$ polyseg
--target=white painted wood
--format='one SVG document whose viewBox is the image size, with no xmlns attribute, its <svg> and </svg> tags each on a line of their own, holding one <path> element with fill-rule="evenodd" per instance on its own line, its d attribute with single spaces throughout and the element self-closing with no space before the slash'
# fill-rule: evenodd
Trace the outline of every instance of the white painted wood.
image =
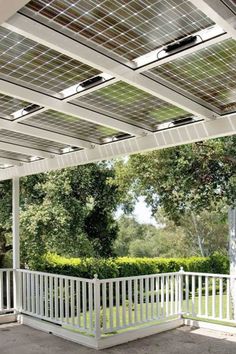
<svg viewBox="0 0 236 354">
<path fill-rule="evenodd" d="M 233 311 L 233 317 L 235 321 L 236 319 L 236 208 L 230 207 L 228 212 L 229 232 L 229 248 L 230 268 L 230 274 L 232 277 L 230 281 L 230 287 L 232 303 Z"/>
<path fill-rule="evenodd" d="M 195 315 L 195 275 L 192 275 L 192 314 Z"/>
<path fill-rule="evenodd" d="M 116 300 L 115 298 L 116 304 L 116 327 L 120 328 L 120 282 L 118 281 L 115 282 L 115 286 Z"/>
<path fill-rule="evenodd" d="M 101 328 L 102 326 L 100 322 L 100 318 L 101 310 L 100 305 L 101 301 L 100 294 L 100 282 L 98 278 L 97 274 L 95 274 L 94 281 L 94 302 L 95 320 L 95 338 L 96 340 L 100 339 L 101 335 Z M 116 300 L 118 299 L 117 288 L 116 289 Z"/>
<path fill-rule="evenodd" d="M 89 309 L 88 307 L 89 313 L 89 330 L 91 334 L 93 331 L 93 290 L 92 285 L 94 284 L 90 283 L 88 284 L 89 290 L 88 288 L 89 294 Z"/>
<path fill-rule="evenodd" d="M 109 330 L 113 331 L 113 302 L 113 283 L 111 282 L 108 283 L 109 293 Z"/>
<path fill-rule="evenodd" d="M 198 278 L 198 316 L 201 316 L 202 312 L 202 278 L 200 275 Z"/>
<path fill-rule="evenodd" d="M 136 138 L 131 138 L 124 141 L 120 141 L 95 147 L 94 149 L 89 149 L 70 153 L 62 156 L 44 160 L 32 162 L 21 166 L 10 168 L 0 171 L 0 180 L 9 179 L 18 176 L 23 176 L 52 170 L 56 170 L 61 168 L 90 163 L 106 159 L 112 159 L 119 156 L 124 156 L 144 151 L 158 150 L 169 147 L 177 146 L 190 143 L 219 137 L 232 135 L 236 133 L 236 113 L 229 116 L 223 117 L 214 121 L 200 122 L 180 127 L 157 132 L 144 137 Z"/>
<path fill-rule="evenodd" d="M 229 320 L 230 320 L 230 281 L 231 280 L 227 279 L 227 283 L 226 294 L 227 299 L 226 302 L 227 300 L 226 311 L 226 319 Z"/>
<path fill-rule="evenodd" d="M 215 318 L 216 316 L 216 278 L 214 278 L 216 277 L 212 278 L 212 317 Z"/>
<path fill-rule="evenodd" d="M 223 317 L 223 280 L 221 277 L 219 280 L 219 288 L 220 286 L 219 293 L 219 318 L 222 319 Z"/>
<path fill-rule="evenodd" d="M 6 21 L 11 17 L 19 10 L 26 5 L 29 1 L 30 0 L 14 0 L 8 1 L 4 0 L 0 0 L 0 6 L 1 10 L 0 15 L 0 24 L 4 23 Z"/>
<path fill-rule="evenodd" d="M 208 308 L 209 302 L 209 279 L 207 275 L 205 278 L 205 315 L 208 316 L 209 306 Z"/>
<path fill-rule="evenodd" d="M 187 315 L 189 312 L 189 275 L 186 275 L 185 278 L 185 288 L 186 294 L 185 292 L 186 307 Z"/>
<path fill-rule="evenodd" d="M 107 316 L 106 318 L 107 307 L 106 298 L 107 300 L 106 293 L 107 285 L 108 284 L 104 283 L 102 285 L 102 297 L 103 313 L 103 333 L 105 333 L 107 329 Z"/>
</svg>

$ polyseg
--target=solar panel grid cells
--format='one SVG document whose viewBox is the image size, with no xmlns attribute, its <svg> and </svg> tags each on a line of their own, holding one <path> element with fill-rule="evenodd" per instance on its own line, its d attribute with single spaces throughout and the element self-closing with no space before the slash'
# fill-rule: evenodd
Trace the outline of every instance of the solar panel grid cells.
<svg viewBox="0 0 236 354">
<path fill-rule="evenodd" d="M 131 60 L 147 53 L 159 47 L 190 34 L 210 26 L 214 23 L 188 1 L 172 0 L 160 0 L 156 1 L 150 0 L 134 1 L 120 0 L 106 1 L 95 1 L 41 0 L 31 0 L 22 11 L 22 12 L 38 19 L 50 26 L 58 25 L 57 29 L 61 31 L 69 30 L 75 34 L 79 34 L 89 41 L 101 47 L 105 48 L 122 57 Z"/>
<path fill-rule="evenodd" d="M 0 150 L 0 159 L 1 157 L 4 158 L 13 159 L 18 161 L 21 162 L 29 162 L 30 160 L 30 156 L 17 153 L 7 151 L 3 150 Z"/>
<path fill-rule="evenodd" d="M 27 102 L 18 100 L 18 99 L 3 95 L 4 94 L 0 94 L 0 118 L 5 118 L 10 119 L 10 120 L 14 118 L 13 116 L 9 116 L 13 113 L 17 111 L 22 109 L 22 114 L 23 112 L 23 108 L 27 106 L 29 103 Z"/>
<path fill-rule="evenodd" d="M 6 142 L 10 142 L 9 141 L 13 144 L 31 148 L 45 151 L 50 152 L 54 154 L 59 154 L 65 146 L 65 145 L 55 142 L 44 139 L 38 138 L 31 136 L 10 131 L 4 130 L 0 130 L 0 141 Z"/>
<path fill-rule="evenodd" d="M 208 103 L 212 105 L 223 113 L 228 113 L 236 110 L 236 41 L 230 39 L 201 50 L 195 53 L 162 65 L 147 72 L 146 75 L 151 76 L 157 80 L 160 77 L 164 79 Z"/>
<path fill-rule="evenodd" d="M 53 95 L 69 87 L 98 74 L 99 71 L 86 65 L 37 43 L 18 34 L 10 31 L 4 28 L 0 28 L 0 74 L 7 76 L 14 80 L 20 80 L 25 83 L 34 85 L 38 89 L 43 92 L 47 90 Z"/>
<path fill-rule="evenodd" d="M 49 131 L 53 131 L 73 137 L 84 139 L 91 142 L 100 144 L 106 136 L 107 137 L 120 133 L 118 131 L 102 126 L 85 121 L 72 116 L 70 116 L 54 111 L 50 110 L 39 114 L 33 117 L 27 118 L 27 124 L 33 126 L 48 130 Z"/>
<path fill-rule="evenodd" d="M 142 126 L 144 125 L 151 130 L 155 130 L 157 124 L 161 122 L 178 118 L 189 114 L 183 110 L 159 99 L 141 90 L 123 82 L 119 82 L 104 88 L 100 89 L 95 92 L 86 95 L 80 98 L 73 100 L 72 103 L 99 111 L 103 110 L 107 114 L 115 117 L 119 117 L 119 119 L 129 123 Z"/>
</svg>

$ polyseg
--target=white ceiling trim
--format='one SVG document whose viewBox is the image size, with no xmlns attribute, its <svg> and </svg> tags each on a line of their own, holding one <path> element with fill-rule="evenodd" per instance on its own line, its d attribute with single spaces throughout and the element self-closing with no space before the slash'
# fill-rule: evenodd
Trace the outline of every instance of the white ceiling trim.
<svg viewBox="0 0 236 354">
<path fill-rule="evenodd" d="M 4 27 L 9 29 L 46 46 L 70 57 L 93 67 L 114 77 L 145 91 L 152 95 L 181 108 L 193 114 L 202 118 L 211 119 L 216 117 L 217 114 L 199 104 L 167 87 L 137 73 L 132 69 L 86 46 L 55 31 L 20 14 L 15 14 L 10 20 L 3 24 Z"/>
<path fill-rule="evenodd" d="M 6 21 L 29 2 L 29 0 L 9 0 L 11 1 L 4 0 L 0 0 L 0 10 L 1 8 L 0 15 L 0 24 L 4 23 Z"/>
<path fill-rule="evenodd" d="M 46 159 L 39 161 L 32 162 L 18 167 L 16 166 L 0 171 L 0 180 L 5 180 L 15 177 L 19 177 L 63 168 L 95 162 L 102 160 L 107 160 L 136 153 L 157 149 L 161 149 L 210 139 L 220 137 L 234 135 L 236 132 L 236 114 L 232 114 L 231 116 L 226 116 L 216 120 L 199 122 L 171 129 L 160 131 L 144 137 L 134 138 L 103 145 L 97 146 L 92 150 L 83 150 L 60 156 L 56 156 L 52 159 Z"/>
</svg>

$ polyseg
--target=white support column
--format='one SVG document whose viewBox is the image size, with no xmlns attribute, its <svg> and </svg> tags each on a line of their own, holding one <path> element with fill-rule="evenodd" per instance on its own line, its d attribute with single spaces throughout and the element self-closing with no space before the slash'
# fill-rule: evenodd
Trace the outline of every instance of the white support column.
<svg viewBox="0 0 236 354">
<path fill-rule="evenodd" d="M 19 177 L 14 177 L 12 180 L 12 234 L 13 262 L 13 284 L 14 298 L 14 302 L 13 306 L 16 312 L 19 310 L 20 306 L 20 301 L 19 303 L 20 295 L 20 274 L 18 275 L 17 269 L 21 268 L 20 267 L 20 246 L 19 223 Z"/>
<path fill-rule="evenodd" d="M 230 208 L 229 211 L 228 215 L 229 225 L 229 249 L 230 269 L 230 274 L 234 277 L 236 277 L 236 208 Z M 233 307 L 233 316 L 235 320 L 236 318 L 236 279 L 232 277 L 230 286 L 231 290 L 232 303 Z"/>
<path fill-rule="evenodd" d="M 16 177 L 12 179 L 12 219 L 13 223 L 12 227 L 13 241 L 13 246 L 12 244 L 13 250 L 13 269 L 17 269 L 20 268 L 20 249 L 19 228 L 19 177 Z"/>
</svg>

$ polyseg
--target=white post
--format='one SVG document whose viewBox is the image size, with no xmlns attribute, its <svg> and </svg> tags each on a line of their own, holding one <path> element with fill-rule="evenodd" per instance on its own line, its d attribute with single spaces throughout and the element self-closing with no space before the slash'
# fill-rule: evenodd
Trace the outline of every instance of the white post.
<svg viewBox="0 0 236 354">
<path fill-rule="evenodd" d="M 181 267 L 179 273 L 179 314 L 181 317 L 183 313 L 182 312 L 183 295 L 183 279 L 184 271 L 183 267 Z"/>
<path fill-rule="evenodd" d="M 236 208 L 230 208 L 229 211 L 228 215 L 229 225 L 229 249 L 230 269 L 230 275 L 231 275 L 236 277 Z M 233 317 L 236 321 L 236 281 L 235 279 L 231 279 L 231 284 L 230 284 L 232 300 L 233 310 Z"/>
<path fill-rule="evenodd" d="M 14 280 L 13 278 L 14 300 L 14 310 L 18 310 L 20 306 L 19 302 L 20 290 L 20 285 L 18 281 L 17 282 L 18 278 L 17 272 L 16 270 L 20 268 L 20 249 L 19 228 L 19 179 L 20 178 L 16 177 L 12 179 L 12 233 L 13 237 L 12 241 L 13 257 L 13 274 Z"/>
<path fill-rule="evenodd" d="M 101 338 L 101 333 L 100 314 L 100 282 L 96 273 L 94 276 L 94 300 L 95 318 L 95 339 L 97 340 Z"/>
</svg>

